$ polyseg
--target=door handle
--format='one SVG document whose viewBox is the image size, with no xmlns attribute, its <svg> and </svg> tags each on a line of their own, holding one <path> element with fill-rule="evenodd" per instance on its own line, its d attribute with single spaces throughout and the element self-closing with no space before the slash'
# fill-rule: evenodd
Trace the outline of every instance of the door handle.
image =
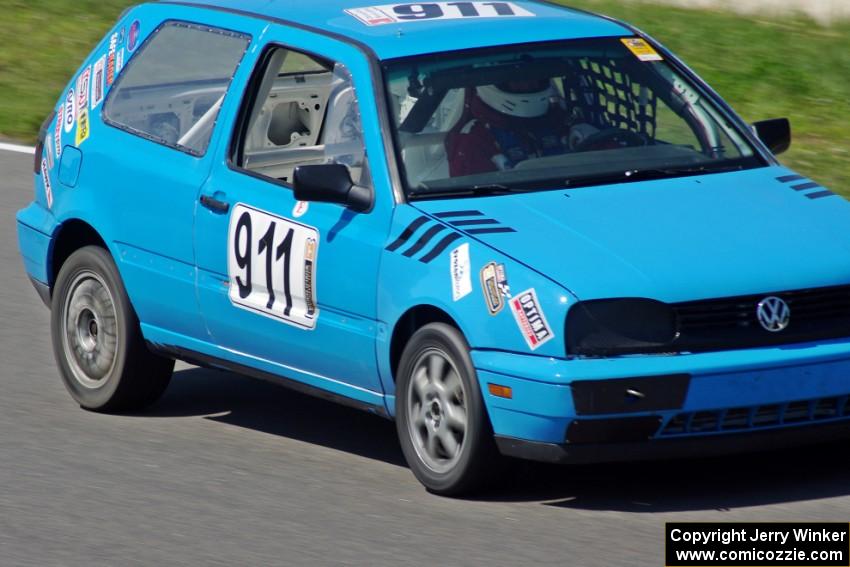
<svg viewBox="0 0 850 567">
<path fill-rule="evenodd" d="M 200 198 L 200 203 L 205 207 L 214 212 L 222 214 L 228 212 L 230 206 L 228 203 L 207 195 L 202 195 Z"/>
</svg>

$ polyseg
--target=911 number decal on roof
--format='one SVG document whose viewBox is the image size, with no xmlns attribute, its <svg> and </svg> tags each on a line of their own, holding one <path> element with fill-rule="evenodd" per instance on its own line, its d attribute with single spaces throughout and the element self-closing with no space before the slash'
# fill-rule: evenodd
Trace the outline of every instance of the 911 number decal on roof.
<svg viewBox="0 0 850 567">
<path fill-rule="evenodd" d="M 234 208 L 230 221 L 228 243 L 228 272 L 230 287 L 229 298 L 234 305 L 264 315 L 276 318 L 286 323 L 305 329 L 314 329 L 319 315 L 316 300 L 316 288 L 315 283 L 319 236 L 317 229 L 238 204 Z"/>
<path fill-rule="evenodd" d="M 443 2 L 383 5 L 370 7 L 349 9 L 345 11 L 365 24 L 371 26 L 398 23 L 412 22 L 425 20 L 479 18 L 514 17 L 535 17 L 533 13 L 510 2 Z"/>
</svg>

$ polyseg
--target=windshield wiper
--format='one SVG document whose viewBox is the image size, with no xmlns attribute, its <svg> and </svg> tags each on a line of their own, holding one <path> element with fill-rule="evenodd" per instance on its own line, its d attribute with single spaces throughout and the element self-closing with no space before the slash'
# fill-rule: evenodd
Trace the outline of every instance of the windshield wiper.
<svg viewBox="0 0 850 567">
<path fill-rule="evenodd" d="M 479 196 L 500 195 L 514 193 L 523 191 L 523 189 L 515 187 L 511 187 L 501 184 L 494 183 L 492 184 L 482 184 L 469 187 L 463 187 L 456 189 L 423 186 L 409 192 L 409 196 L 416 197 L 469 196 Z"/>
<path fill-rule="evenodd" d="M 717 173 L 742 170 L 742 166 L 738 165 L 732 166 L 720 166 L 700 165 L 702 166 L 679 167 L 638 169 L 624 172 L 625 177 L 630 180 L 656 179 L 661 178 L 703 174 L 712 173 Z"/>
<path fill-rule="evenodd" d="M 631 182 L 660 179 L 733 171 L 737 171 L 742 169 L 741 165 L 729 166 L 713 166 L 703 165 L 701 166 L 637 169 L 582 176 L 578 176 L 564 180 L 565 185 L 569 188 L 574 188 L 592 185 L 597 185 L 622 182 Z"/>
<path fill-rule="evenodd" d="M 563 178 L 543 180 L 537 180 L 533 183 L 529 182 L 511 186 L 497 183 L 463 186 L 456 188 L 438 186 L 434 187 L 423 184 L 408 193 L 411 198 L 432 198 L 500 195 L 548 190 L 563 187 L 570 189 L 598 185 L 623 183 L 734 171 L 745 169 L 740 165 L 702 165 L 696 166 L 621 170 Z"/>
</svg>

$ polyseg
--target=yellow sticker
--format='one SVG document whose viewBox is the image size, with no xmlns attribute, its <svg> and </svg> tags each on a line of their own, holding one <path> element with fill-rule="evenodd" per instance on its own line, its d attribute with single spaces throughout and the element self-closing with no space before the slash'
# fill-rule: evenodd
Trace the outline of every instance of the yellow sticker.
<svg viewBox="0 0 850 567">
<path fill-rule="evenodd" d="M 663 57 L 650 45 L 643 38 L 625 38 L 620 41 L 640 60 L 644 62 L 662 61 Z"/>
<path fill-rule="evenodd" d="M 75 145 L 79 146 L 88 139 L 90 132 L 90 127 L 88 109 L 84 109 L 79 113 L 78 120 L 78 125 L 76 133 L 76 141 Z"/>
</svg>

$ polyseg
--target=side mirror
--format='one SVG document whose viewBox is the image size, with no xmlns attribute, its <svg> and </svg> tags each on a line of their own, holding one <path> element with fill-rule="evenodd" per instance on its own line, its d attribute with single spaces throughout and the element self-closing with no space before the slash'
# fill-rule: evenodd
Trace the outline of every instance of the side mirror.
<svg viewBox="0 0 850 567">
<path fill-rule="evenodd" d="M 341 164 L 302 165 L 295 168 L 293 176 L 294 197 L 300 201 L 333 203 L 343 205 L 357 212 L 365 212 L 371 209 L 373 204 L 373 189 L 356 185 L 352 182 L 348 168 Z"/>
<path fill-rule="evenodd" d="M 792 137 L 790 121 L 786 118 L 755 122 L 752 126 L 759 139 L 775 154 L 778 155 L 787 151 L 791 145 Z"/>
</svg>

